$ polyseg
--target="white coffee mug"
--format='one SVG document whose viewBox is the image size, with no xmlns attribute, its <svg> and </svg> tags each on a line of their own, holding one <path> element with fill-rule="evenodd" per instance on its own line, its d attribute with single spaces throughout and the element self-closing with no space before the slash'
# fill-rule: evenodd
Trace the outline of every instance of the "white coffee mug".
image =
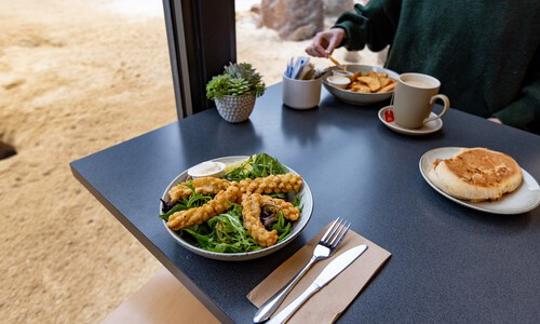
<svg viewBox="0 0 540 324">
<path fill-rule="evenodd" d="M 450 107 L 450 100 L 443 94 L 438 94 L 441 84 L 439 80 L 429 75 L 418 73 L 404 73 L 399 76 L 393 97 L 394 117 L 396 123 L 403 127 L 411 129 L 420 128 L 426 123 L 441 118 L 447 111 Z M 443 100 L 443 110 L 436 116 L 429 118 L 431 112 L 434 104 L 437 99 Z"/>
<path fill-rule="evenodd" d="M 319 78 L 311 80 L 304 80 L 292 79 L 284 75 L 283 76 L 283 103 L 291 108 L 300 109 L 309 109 L 317 107 L 320 101 L 322 78 Z"/>
</svg>

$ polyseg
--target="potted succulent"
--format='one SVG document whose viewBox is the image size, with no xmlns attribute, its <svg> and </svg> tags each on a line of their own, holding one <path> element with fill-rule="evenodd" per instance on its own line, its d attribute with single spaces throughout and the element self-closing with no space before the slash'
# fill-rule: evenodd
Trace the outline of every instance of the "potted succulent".
<svg viewBox="0 0 540 324">
<path fill-rule="evenodd" d="M 223 69 L 225 69 L 224 73 L 214 77 L 208 83 L 206 87 L 207 98 L 215 101 L 218 112 L 222 118 L 229 122 L 236 123 L 244 121 L 248 119 L 254 107 L 255 99 L 263 94 L 265 90 L 265 85 L 259 73 L 258 74 L 251 64 L 245 63 L 235 64 L 231 63 Z"/>
</svg>

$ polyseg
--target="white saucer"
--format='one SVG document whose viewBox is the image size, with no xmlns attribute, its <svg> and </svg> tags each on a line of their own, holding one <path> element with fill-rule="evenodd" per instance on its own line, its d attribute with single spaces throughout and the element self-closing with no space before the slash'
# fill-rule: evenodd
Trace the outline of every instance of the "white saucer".
<svg viewBox="0 0 540 324">
<path fill-rule="evenodd" d="M 488 202 L 472 202 L 456 198 L 448 194 L 434 184 L 431 180 L 428 175 L 433 166 L 433 162 L 437 159 L 446 159 L 450 158 L 461 151 L 462 147 L 443 147 L 430 150 L 423 154 L 419 162 L 420 171 L 423 177 L 428 184 L 439 193 L 445 197 L 461 205 L 480 211 L 496 214 L 518 214 L 527 212 L 537 208 L 540 204 L 540 187 L 536 180 L 526 170 L 522 169 L 523 177 L 523 184 L 513 192 L 509 194 L 504 195 L 500 200 Z"/>
<path fill-rule="evenodd" d="M 384 117 L 384 112 L 389 109 L 393 111 L 393 106 L 386 106 L 379 110 L 378 115 L 379 120 L 385 125 L 392 130 L 398 133 L 415 136 L 424 135 L 430 134 L 436 132 L 442 128 L 443 124 L 442 119 L 438 119 L 425 123 L 421 128 L 415 129 L 411 129 L 405 128 L 399 125 L 395 121 L 387 122 Z M 435 113 L 431 112 L 429 117 L 434 117 L 438 116 Z"/>
</svg>

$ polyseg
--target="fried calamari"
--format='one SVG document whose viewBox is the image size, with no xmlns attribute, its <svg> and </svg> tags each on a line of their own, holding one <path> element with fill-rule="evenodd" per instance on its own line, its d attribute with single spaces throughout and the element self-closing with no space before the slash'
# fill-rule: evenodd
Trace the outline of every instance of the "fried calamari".
<svg viewBox="0 0 540 324">
<path fill-rule="evenodd" d="M 274 198 L 270 196 L 263 195 L 261 198 L 261 204 L 269 204 L 275 206 L 277 210 L 282 212 L 285 219 L 292 221 L 298 220 L 300 216 L 300 210 L 291 203 L 279 198 Z"/>
<path fill-rule="evenodd" d="M 290 173 L 285 174 L 277 175 L 252 179 L 247 179 L 241 180 L 238 184 L 242 193 L 254 193 L 265 194 L 276 193 L 299 192 L 304 182 L 300 176 Z"/>
<path fill-rule="evenodd" d="M 227 189 L 219 192 L 212 200 L 202 206 L 189 209 L 177 212 L 171 215 L 167 223 L 168 227 L 174 230 L 178 230 L 195 225 L 201 224 L 209 219 L 226 211 L 230 208 L 231 204 L 239 201 L 241 194 L 240 189 L 234 185 L 229 185 Z"/>
<path fill-rule="evenodd" d="M 263 199 L 260 194 L 244 194 L 242 198 L 242 207 L 243 225 L 254 240 L 261 246 L 265 247 L 273 245 L 277 242 L 278 234 L 276 230 L 268 231 L 260 220 L 261 206 Z"/>
<path fill-rule="evenodd" d="M 192 193 L 192 188 L 194 188 L 196 193 L 204 194 L 205 195 L 212 194 L 216 194 L 219 192 L 228 188 L 231 183 L 227 180 L 214 177 L 202 177 L 183 182 L 171 188 L 169 191 L 170 202 L 174 202 L 189 197 Z"/>
<path fill-rule="evenodd" d="M 202 224 L 211 218 L 227 211 L 233 203 L 240 203 L 242 207 L 243 226 L 258 245 L 265 247 L 274 245 L 279 237 L 277 229 L 267 230 L 265 224 L 269 226 L 273 223 L 278 215 L 282 213 L 284 218 L 291 221 L 297 221 L 300 216 L 300 210 L 291 203 L 284 200 L 268 196 L 268 194 L 279 193 L 299 192 L 304 184 L 300 176 L 290 173 L 274 175 L 252 179 L 245 179 L 238 182 L 212 177 L 202 177 L 180 183 L 169 190 L 170 203 L 189 198 L 194 192 L 206 195 L 215 195 L 215 197 L 202 206 L 176 212 L 171 215 L 167 222 L 167 226 L 174 230 L 180 230 L 195 225 Z M 265 220 L 260 219 L 262 214 Z"/>
</svg>

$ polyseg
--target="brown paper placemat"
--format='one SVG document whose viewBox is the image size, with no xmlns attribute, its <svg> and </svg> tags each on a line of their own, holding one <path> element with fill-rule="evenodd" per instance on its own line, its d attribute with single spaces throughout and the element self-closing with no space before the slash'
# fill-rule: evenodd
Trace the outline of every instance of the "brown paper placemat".
<svg viewBox="0 0 540 324">
<path fill-rule="evenodd" d="M 361 244 L 365 244 L 369 247 L 358 259 L 327 285 L 305 303 L 291 318 L 287 323 L 333 323 L 355 298 L 377 271 L 391 255 L 391 253 L 351 230 L 343 241 L 333 257 L 320 261 L 313 266 L 287 297 L 275 314 L 283 309 L 306 289 L 327 264 L 337 256 L 351 248 Z M 258 308 L 284 286 L 306 263 L 311 257 L 314 248 L 326 230 L 325 229 L 276 269 L 246 296 Z"/>
</svg>

